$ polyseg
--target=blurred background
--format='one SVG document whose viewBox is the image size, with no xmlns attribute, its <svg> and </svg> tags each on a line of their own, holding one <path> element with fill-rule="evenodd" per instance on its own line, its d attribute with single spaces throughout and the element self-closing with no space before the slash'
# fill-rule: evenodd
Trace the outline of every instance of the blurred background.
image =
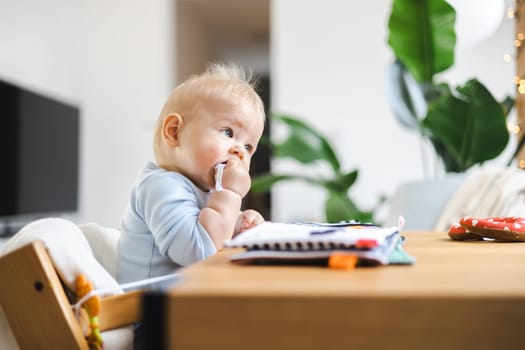
<svg viewBox="0 0 525 350">
<path fill-rule="evenodd" d="M 359 176 L 352 190 L 352 197 L 363 209 L 372 208 L 381 196 L 390 196 L 400 184 L 410 181 L 439 177 L 443 172 L 432 158 L 429 147 L 417 134 L 403 128 L 394 117 L 386 98 L 385 79 L 393 55 L 387 43 L 388 17 L 391 10 L 391 0 L 380 0 L 363 2 L 339 0 L 181 0 L 132 1 L 0 0 L 0 79 L 77 106 L 80 112 L 79 183 L 79 208 L 71 217 L 78 222 L 94 222 L 118 228 L 132 183 L 145 162 L 153 159 L 152 138 L 154 123 L 169 92 L 180 82 L 192 74 L 202 72 L 209 61 L 235 61 L 252 69 L 260 78 L 263 97 L 270 112 L 290 114 L 308 122 L 326 136 L 335 148 L 345 169 L 359 168 Z M 507 9 L 515 4 L 511 1 L 493 1 L 469 2 L 460 9 L 460 1 L 450 1 L 458 13 L 456 62 L 443 78 L 454 85 L 475 76 L 487 86 L 498 100 L 515 93 L 514 31 L 516 19 L 507 17 Z M 322 220 L 325 192 L 299 182 L 277 183 L 270 196 L 249 198 L 273 221 Z M 291 160 L 271 160 L 268 152 L 264 151 L 255 160 L 254 171 L 324 171 L 323 167 L 305 169 Z M 280 130 L 271 128 L 272 137 L 279 137 Z M 492 162 L 507 162 L 508 153 L 503 157 Z"/>
</svg>

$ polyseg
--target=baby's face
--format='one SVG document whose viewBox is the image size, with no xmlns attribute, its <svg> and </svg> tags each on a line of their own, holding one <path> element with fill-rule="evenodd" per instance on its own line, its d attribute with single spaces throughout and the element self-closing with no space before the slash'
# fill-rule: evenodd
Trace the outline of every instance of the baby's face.
<svg viewBox="0 0 525 350">
<path fill-rule="evenodd" d="M 178 170 L 193 181 L 200 189 L 207 190 L 214 188 L 215 182 L 214 178 L 215 166 L 219 163 L 224 163 L 231 159 L 237 159 L 245 170 L 249 171 L 251 158 L 256 149 L 264 128 L 264 119 L 253 106 L 247 103 L 234 105 L 225 101 L 216 100 L 204 107 L 195 109 L 189 117 L 182 116 L 184 123 L 177 152 L 178 153 L 177 166 Z"/>
</svg>

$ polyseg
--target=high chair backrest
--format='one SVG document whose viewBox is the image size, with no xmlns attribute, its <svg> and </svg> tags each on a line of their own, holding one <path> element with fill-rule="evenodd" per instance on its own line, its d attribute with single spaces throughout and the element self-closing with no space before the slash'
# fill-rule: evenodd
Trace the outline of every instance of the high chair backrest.
<svg viewBox="0 0 525 350">
<path fill-rule="evenodd" d="M 75 316 L 65 291 L 44 245 L 40 241 L 35 241 L 12 252 L 0 257 L 0 302 L 11 329 L 20 349 L 76 349 L 89 350 L 82 327 Z M 102 299 L 99 321 L 101 331 L 120 327 L 138 322 L 140 318 L 140 312 L 141 292 L 131 292 L 108 297 Z"/>
</svg>

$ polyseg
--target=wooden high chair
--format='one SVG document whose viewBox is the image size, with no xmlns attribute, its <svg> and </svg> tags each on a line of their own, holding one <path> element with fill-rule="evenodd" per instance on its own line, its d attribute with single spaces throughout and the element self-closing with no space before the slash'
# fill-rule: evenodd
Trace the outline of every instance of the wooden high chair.
<svg viewBox="0 0 525 350">
<path fill-rule="evenodd" d="M 20 349 L 65 349 L 69 350 L 76 349 L 89 350 L 81 325 L 75 316 L 62 284 L 44 245 L 40 242 L 36 241 L 17 250 L 0 257 L 0 302 Z M 141 317 L 140 307 L 142 291 L 136 291 L 117 295 L 101 298 L 101 309 L 99 317 L 100 331 L 118 328 L 138 322 Z"/>
</svg>

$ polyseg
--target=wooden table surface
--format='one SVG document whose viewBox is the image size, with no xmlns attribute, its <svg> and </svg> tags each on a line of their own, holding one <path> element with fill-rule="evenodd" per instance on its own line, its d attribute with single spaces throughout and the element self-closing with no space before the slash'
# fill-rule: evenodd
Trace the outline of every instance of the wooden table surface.
<svg viewBox="0 0 525 350">
<path fill-rule="evenodd" d="M 406 238 L 405 251 L 416 258 L 415 265 L 395 266 L 365 267 L 347 271 L 329 269 L 324 267 L 240 265 L 230 263 L 228 258 L 235 250 L 225 250 L 206 260 L 183 270 L 184 282 L 162 297 L 165 308 L 165 344 L 170 349 L 329 349 L 335 348 L 377 349 L 525 349 L 525 243 L 471 242 L 454 242 L 444 233 L 416 232 L 402 232 Z"/>
<path fill-rule="evenodd" d="M 405 250 L 417 259 L 413 266 L 387 266 L 355 269 L 351 271 L 334 270 L 323 267 L 277 266 L 254 266 L 236 265 L 229 262 L 228 258 L 232 253 L 231 249 L 224 251 L 199 264 L 190 267 L 184 271 L 185 283 L 173 292 L 179 294 L 189 294 L 258 295 L 313 295 L 317 294 L 367 296 L 416 296 L 420 297 L 459 296 L 502 296 L 525 296 L 525 243 L 467 242 L 452 242 L 445 233 L 403 233 L 406 238 Z"/>
</svg>

